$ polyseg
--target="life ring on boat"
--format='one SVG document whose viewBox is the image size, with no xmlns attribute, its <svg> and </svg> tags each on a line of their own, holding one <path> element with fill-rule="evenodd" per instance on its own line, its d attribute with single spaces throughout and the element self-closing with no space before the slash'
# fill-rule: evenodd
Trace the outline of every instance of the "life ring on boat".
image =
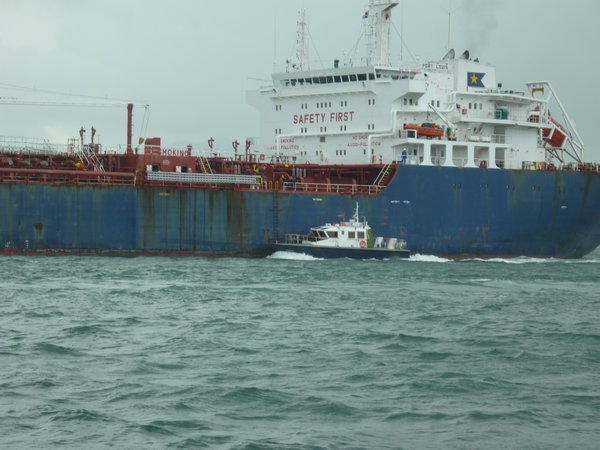
<svg viewBox="0 0 600 450">
<path fill-rule="evenodd" d="M 366 248 L 367 244 L 365 240 L 360 240 L 360 243 L 359 241 L 360 248 Z"/>
</svg>

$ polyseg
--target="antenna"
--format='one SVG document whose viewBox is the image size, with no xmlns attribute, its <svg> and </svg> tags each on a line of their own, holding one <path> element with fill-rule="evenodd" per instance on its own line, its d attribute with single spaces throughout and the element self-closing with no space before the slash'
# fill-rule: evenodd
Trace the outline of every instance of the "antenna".
<svg viewBox="0 0 600 450">
<path fill-rule="evenodd" d="M 277 15 L 275 11 L 274 12 L 274 26 L 273 30 L 274 34 L 273 45 L 274 45 L 273 50 L 273 72 L 275 72 L 275 69 L 277 65 Z"/>
<path fill-rule="evenodd" d="M 452 9 L 452 0 L 449 0 L 448 17 L 448 32 L 447 49 L 448 53 L 451 49 L 451 30 L 452 18 L 452 14 L 457 11 L 461 8 L 461 6 L 455 7 L 457 8 Z"/>
<path fill-rule="evenodd" d="M 291 70 L 301 71 L 310 69 L 309 64 L 309 57 L 308 52 L 309 48 L 307 40 L 308 40 L 308 27 L 306 19 L 306 10 L 302 8 L 299 12 L 299 19 L 297 23 L 297 31 L 296 48 L 295 59 L 291 61 L 288 61 L 288 71 Z"/>
</svg>

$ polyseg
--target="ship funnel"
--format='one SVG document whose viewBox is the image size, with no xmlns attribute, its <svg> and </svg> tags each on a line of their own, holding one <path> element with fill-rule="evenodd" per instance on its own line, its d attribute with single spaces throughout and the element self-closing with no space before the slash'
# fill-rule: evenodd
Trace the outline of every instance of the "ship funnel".
<svg viewBox="0 0 600 450">
<path fill-rule="evenodd" d="M 370 0 L 369 11 L 364 15 L 364 19 L 368 20 L 367 31 L 368 40 L 367 65 L 380 66 L 391 66 L 390 49 L 390 41 L 391 11 L 399 3 L 390 1 L 378 0 Z"/>
</svg>

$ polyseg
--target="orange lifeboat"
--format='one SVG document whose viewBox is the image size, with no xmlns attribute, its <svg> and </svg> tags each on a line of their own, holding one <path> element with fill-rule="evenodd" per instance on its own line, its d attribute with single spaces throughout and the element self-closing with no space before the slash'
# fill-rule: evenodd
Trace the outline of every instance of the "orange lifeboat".
<svg viewBox="0 0 600 450">
<path fill-rule="evenodd" d="M 417 137 L 422 138 L 440 138 L 444 136 L 444 130 L 436 124 L 432 123 L 423 123 L 422 125 L 412 124 L 404 124 L 404 130 L 413 130 L 417 132 Z"/>
<path fill-rule="evenodd" d="M 554 118 L 550 117 L 551 122 L 556 126 L 553 128 L 545 128 L 542 130 L 543 136 L 546 142 L 552 147 L 559 148 L 563 146 L 567 136 L 567 132 L 560 123 L 557 122 Z"/>
</svg>

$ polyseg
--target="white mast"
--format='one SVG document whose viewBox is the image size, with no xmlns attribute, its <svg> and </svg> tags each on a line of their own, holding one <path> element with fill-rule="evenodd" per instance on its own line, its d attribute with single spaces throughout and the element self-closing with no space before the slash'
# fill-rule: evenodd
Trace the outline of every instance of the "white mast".
<svg viewBox="0 0 600 450">
<path fill-rule="evenodd" d="M 309 48 L 308 43 L 308 27 L 306 19 L 306 11 L 303 9 L 299 11 L 299 19 L 297 23 L 297 35 L 295 59 L 291 61 L 287 60 L 288 67 L 288 71 L 292 70 L 297 71 L 310 70 L 309 63 L 309 57 L 308 52 Z"/>
<path fill-rule="evenodd" d="M 380 66 L 391 66 L 390 47 L 390 39 L 391 11 L 398 3 L 390 1 L 380 0 L 370 0 L 368 15 L 368 38 L 367 65 Z"/>
</svg>

